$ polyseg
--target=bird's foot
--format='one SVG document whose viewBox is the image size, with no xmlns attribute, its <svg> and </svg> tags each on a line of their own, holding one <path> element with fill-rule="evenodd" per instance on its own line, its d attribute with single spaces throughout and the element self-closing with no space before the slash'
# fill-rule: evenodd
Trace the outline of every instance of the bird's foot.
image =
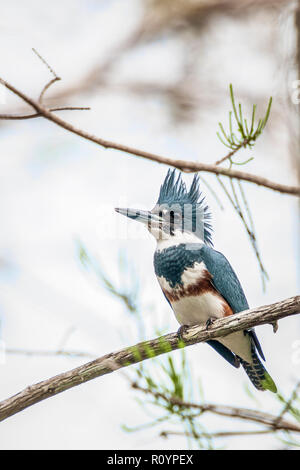
<svg viewBox="0 0 300 470">
<path fill-rule="evenodd" d="M 188 327 L 188 325 L 181 325 L 178 330 L 177 333 L 177 334 L 179 338 L 179 340 L 184 341 L 183 339 L 183 335 L 185 334 Z"/>
<path fill-rule="evenodd" d="M 216 319 L 217 318 L 211 317 L 206 321 L 206 329 L 207 331 L 212 324 L 213 324 Z"/>
</svg>

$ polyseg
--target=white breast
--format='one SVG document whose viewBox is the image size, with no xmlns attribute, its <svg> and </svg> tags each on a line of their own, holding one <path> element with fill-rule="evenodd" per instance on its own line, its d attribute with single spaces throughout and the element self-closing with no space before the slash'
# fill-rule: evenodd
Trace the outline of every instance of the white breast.
<svg viewBox="0 0 300 470">
<path fill-rule="evenodd" d="M 171 302 L 177 321 L 182 325 L 189 325 L 206 324 L 207 320 L 211 318 L 222 318 L 224 315 L 224 299 L 212 291 L 196 295 L 183 296 L 177 300 Z M 205 279 L 205 275 L 206 267 L 202 261 L 185 270 L 181 277 L 182 284 L 177 288 L 172 288 L 164 277 L 157 277 L 162 288 L 165 292 L 169 292 L 173 296 L 179 295 L 180 290 L 184 290 L 193 285 L 198 283 L 202 278 Z M 252 364 L 251 346 L 249 337 L 242 332 L 237 332 L 222 338 L 218 339 L 218 341 L 239 356 L 248 362 Z"/>
<path fill-rule="evenodd" d="M 172 303 L 172 307 L 174 311 L 176 318 L 181 325 L 188 325 L 205 324 L 209 318 L 222 318 L 224 315 L 224 303 L 222 299 L 212 293 L 208 292 L 207 293 L 197 296 L 184 297 L 177 301 Z M 244 336 L 244 332 L 240 331 L 218 339 L 218 341 L 246 361 L 252 364 L 251 345 L 248 335 Z"/>
<path fill-rule="evenodd" d="M 220 318 L 224 316 L 224 301 L 220 298 L 211 292 L 207 292 L 200 295 L 183 297 L 180 299 L 172 303 L 172 307 L 179 323 L 183 325 L 188 325 L 190 326 L 198 324 L 205 324 L 209 318 Z"/>
</svg>

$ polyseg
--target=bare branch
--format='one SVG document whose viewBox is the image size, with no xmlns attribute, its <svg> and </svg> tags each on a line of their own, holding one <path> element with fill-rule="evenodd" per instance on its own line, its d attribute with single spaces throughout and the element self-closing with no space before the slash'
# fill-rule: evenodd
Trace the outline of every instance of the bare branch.
<svg viewBox="0 0 300 470">
<path fill-rule="evenodd" d="M 37 56 L 41 61 L 48 69 L 55 79 L 60 79 L 53 69 L 48 63 L 40 54 L 35 48 L 32 48 L 32 50 Z"/>
<path fill-rule="evenodd" d="M 207 433 L 203 432 L 200 434 L 196 434 L 189 432 L 181 432 L 169 431 L 167 430 L 160 433 L 161 437 L 167 438 L 170 436 L 182 436 L 194 438 L 198 439 L 205 438 L 211 439 L 212 438 L 226 437 L 243 436 L 257 435 L 273 433 L 275 431 L 271 429 L 263 429 L 265 430 L 242 431 L 226 431 Z M 300 433 L 300 427 L 299 430 Z"/>
<path fill-rule="evenodd" d="M 283 416 L 278 417 L 274 415 L 256 410 L 225 405 L 206 403 L 199 403 L 187 402 L 175 397 L 167 396 L 160 392 L 139 386 L 138 384 L 134 383 L 132 387 L 146 394 L 150 394 L 156 398 L 160 398 L 173 405 L 175 405 L 184 409 L 191 408 L 198 410 L 202 413 L 207 412 L 221 416 L 240 419 L 253 422 L 267 426 L 274 431 L 275 430 L 285 430 L 300 433 L 300 425 L 296 424 L 284 419 Z"/>
<path fill-rule="evenodd" d="M 32 48 L 33 51 L 42 62 L 48 69 L 53 76 L 53 78 L 45 85 L 40 94 L 38 101 L 41 105 L 43 101 L 43 97 L 45 93 L 50 87 L 53 84 L 57 81 L 60 81 L 61 79 L 55 72 L 53 69 L 43 57 L 39 54 L 35 48 Z"/>
<path fill-rule="evenodd" d="M 0 119 L 5 120 L 19 120 L 30 119 L 40 117 L 43 115 L 40 113 L 35 113 L 33 114 L 24 115 L 16 114 L 0 114 Z M 50 112 L 76 110 L 89 110 L 92 108 L 88 107 L 80 107 L 64 106 L 66 107 L 62 107 L 50 108 L 49 110 Z"/>
<path fill-rule="evenodd" d="M 179 340 L 177 333 L 168 334 L 158 338 L 140 343 L 103 356 L 93 361 L 61 374 L 28 387 L 12 397 L 0 402 L 0 421 L 21 411 L 34 404 L 83 383 L 122 368 L 177 349 L 214 338 L 225 336 L 236 331 L 247 329 L 255 326 L 270 323 L 290 315 L 300 313 L 300 296 L 296 296 L 277 303 L 260 307 L 217 320 L 212 324 L 208 330 L 206 326 L 196 326 L 188 328 L 183 335 L 183 339 Z"/>
<path fill-rule="evenodd" d="M 45 85 L 40 94 L 38 102 L 41 103 L 42 103 L 43 99 L 43 97 L 45 93 L 50 87 L 53 84 L 57 81 L 61 80 L 61 78 L 59 77 L 55 77 L 52 79 Z"/>
<path fill-rule="evenodd" d="M 53 69 L 43 57 L 39 54 L 35 48 L 32 48 L 33 51 L 42 62 L 47 68 L 53 76 L 54 78 L 49 81 L 44 87 L 41 92 L 38 100 L 38 104 L 43 105 L 43 97 L 48 88 L 57 81 L 62 80 L 57 75 Z M 37 112 L 33 114 L 1 114 L 0 119 L 5 120 L 17 120 L 30 119 L 43 116 L 42 112 Z M 59 111 L 76 110 L 90 110 L 90 107 L 84 107 L 62 106 L 57 107 L 53 107 L 48 109 L 48 111 L 53 112 Z"/>
<path fill-rule="evenodd" d="M 218 165 L 229 159 L 243 147 L 245 147 L 250 140 L 250 138 L 246 139 L 243 139 L 245 140 L 236 147 L 236 148 L 231 151 L 226 155 L 220 159 L 215 162 L 215 165 Z"/>
<path fill-rule="evenodd" d="M 233 169 L 222 168 L 215 164 L 209 164 L 205 163 L 173 159 L 155 154 L 107 140 L 103 139 L 78 128 L 57 116 L 38 102 L 26 95 L 22 92 L 6 81 L 0 78 L 0 83 L 32 107 L 37 113 L 61 127 L 85 139 L 95 143 L 103 147 L 117 150 L 153 161 L 174 167 L 186 172 L 207 172 L 243 180 L 281 192 L 292 195 L 300 196 L 300 187 L 286 185 L 274 182 L 258 175 L 254 175 L 249 173 Z"/>
</svg>

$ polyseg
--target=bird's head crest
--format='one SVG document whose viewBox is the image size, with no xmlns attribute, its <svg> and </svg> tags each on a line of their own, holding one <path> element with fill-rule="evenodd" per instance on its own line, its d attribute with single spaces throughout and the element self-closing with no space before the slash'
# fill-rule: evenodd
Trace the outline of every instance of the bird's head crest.
<svg viewBox="0 0 300 470">
<path fill-rule="evenodd" d="M 195 174 L 189 190 L 187 190 L 186 185 L 182 179 L 182 175 L 179 171 L 178 177 L 176 174 L 176 170 L 169 170 L 161 187 L 156 207 L 160 207 L 164 206 L 174 207 L 178 206 L 183 214 L 185 226 L 189 221 L 193 232 L 207 244 L 212 246 L 212 227 L 210 222 L 211 218 L 211 214 L 200 189 L 199 176 Z"/>
<path fill-rule="evenodd" d="M 115 208 L 117 212 L 129 218 L 143 223 L 158 241 L 165 240 L 169 243 L 175 242 L 189 244 L 195 246 L 200 241 L 212 246 L 212 227 L 210 223 L 211 215 L 200 190 L 199 177 L 196 173 L 188 191 L 180 173 L 176 176 L 176 170 L 169 170 L 161 187 L 158 200 L 153 209 L 149 211 L 125 208 Z"/>
</svg>

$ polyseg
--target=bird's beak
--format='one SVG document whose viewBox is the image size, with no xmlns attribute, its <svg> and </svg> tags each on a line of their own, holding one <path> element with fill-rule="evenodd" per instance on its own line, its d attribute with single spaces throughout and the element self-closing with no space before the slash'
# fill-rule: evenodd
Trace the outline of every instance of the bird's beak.
<svg viewBox="0 0 300 470">
<path fill-rule="evenodd" d="M 134 220 L 141 222 L 148 225 L 155 221 L 159 221 L 159 219 L 156 215 L 149 211 L 138 210 L 134 209 L 124 208 L 115 208 L 115 211 Z"/>
</svg>

